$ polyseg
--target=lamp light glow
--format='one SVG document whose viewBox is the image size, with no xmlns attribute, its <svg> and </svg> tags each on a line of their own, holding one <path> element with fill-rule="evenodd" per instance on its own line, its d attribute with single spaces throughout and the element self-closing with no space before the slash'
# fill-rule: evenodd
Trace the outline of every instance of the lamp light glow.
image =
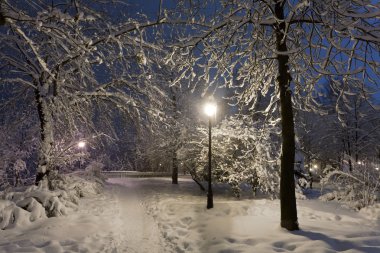
<svg viewBox="0 0 380 253">
<path fill-rule="evenodd" d="M 204 111 L 206 115 L 210 117 L 215 115 L 216 111 L 216 105 L 212 103 L 207 103 L 206 105 L 205 103 Z"/>
<path fill-rule="evenodd" d="M 78 142 L 78 147 L 80 148 L 84 148 L 86 145 L 87 144 L 83 141 L 79 141 L 81 142 Z"/>
</svg>

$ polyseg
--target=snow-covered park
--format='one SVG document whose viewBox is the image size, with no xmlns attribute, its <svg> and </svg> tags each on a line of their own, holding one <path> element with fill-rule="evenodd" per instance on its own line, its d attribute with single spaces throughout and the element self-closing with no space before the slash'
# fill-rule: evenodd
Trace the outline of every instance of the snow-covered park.
<svg viewBox="0 0 380 253">
<path fill-rule="evenodd" d="M 135 253 L 190 252 L 207 253 L 220 252 L 310 252 L 326 253 L 337 252 L 357 252 L 374 253 L 380 251 L 380 224 L 378 220 L 380 213 L 380 207 L 358 212 L 334 202 L 325 202 L 318 199 L 320 193 L 318 189 L 309 192 L 306 199 L 297 201 L 301 231 L 291 232 L 279 227 L 279 201 L 242 196 L 240 200 L 233 197 L 227 187 L 219 185 L 215 190 L 214 209 L 206 210 L 206 196 L 189 177 L 180 177 L 178 185 L 173 185 L 168 178 L 109 178 L 102 193 L 81 199 L 78 210 L 61 217 L 41 219 L 32 223 L 1 231 L 0 252 L 128 252 Z"/>
<path fill-rule="evenodd" d="M 380 2 L 373 0 L 129 0 L 0 0 L 0 252 L 104 252 L 151 253 L 316 252 L 380 252 Z"/>
</svg>

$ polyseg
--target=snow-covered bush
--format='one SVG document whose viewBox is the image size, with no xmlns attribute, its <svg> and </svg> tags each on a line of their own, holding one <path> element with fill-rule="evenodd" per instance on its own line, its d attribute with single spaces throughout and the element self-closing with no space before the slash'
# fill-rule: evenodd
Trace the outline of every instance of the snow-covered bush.
<svg viewBox="0 0 380 253">
<path fill-rule="evenodd" d="M 101 173 L 104 167 L 104 164 L 100 162 L 96 161 L 93 161 L 85 168 L 85 172 L 86 170 L 88 176 L 91 176 L 96 179 L 100 179 L 104 177 L 102 175 Z"/>
<path fill-rule="evenodd" d="M 25 161 L 21 160 L 22 159 L 17 159 L 15 163 L 14 164 L 13 168 L 15 179 L 15 186 L 17 186 L 21 184 L 21 179 L 20 174 L 27 171 L 27 167 Z"/>
<path fill-rule="evenodd" d="M 4 200 L 0 199 L 0 229 L 7 229 L 12 228 L 17 226 L 21 226 L 29 224 L 34 218 L 34 216 L 32 216 L 32 212 L 29 212 L 18 206 L 13 202 L 12 201 Z"/>
<path fill-rule="evenodd" d="M 105 165 L 100 162 L 96 161 L 93 161 L 89 163 L 89 164 L 85 169 L 84 171 L 77 171 L 72 173 L 72 175 L 80 176 L 78 177 L 81 179 L 85 179 L 86 181 L 86 186 L 85 188 L 91 187 L 93 190 L 88 189 L 85 195 L 97 193 L 99 192 L 99 186 L 102 186 L 106 179 L 106 177 L 101 174 L 102 171 Z M 70 175 L 66 176 L 66 181 L 68 177 L 71 181 L 75 178 Z M 82 183 L 76 182 L 80 184 Z"/>
<path fill-rule="evenodd" d="M 277 195 L 279 187 L 279 167 L 277 162 L 279 158 L 280 150 L 280 145 L 277 145 L 275 139 L 277 136 L 273 127 L 267 126 L 266 130 L 259 129 L 257 126 L 253 126 L 251 122 L 242 118 L 232 117 L 222 121 L 218 126 L 213 128 L 212 135 L 212 141 L 213 177 L 216 181 L 229 184 L 236 196 L 240 196 L 241 188 L 243 184 L 249 185 L 255 194 L 257 190 L 274 196 Z M 180 153 L 180 157 L 185 163 L 190 173 L 199 180 L 205 179 L 207 174 L 208 138 L 208 131 L 204 128 L 198 128 L 196 133 L 192 133 L 190 142 L 183 146 Z"/>
<path fill-rule="evenodd" d="M 52 171 L 49 175 L 47 180 L 49 189 L 54 191 L 55 190 L 62 190 L 67 192 L 68 196 L 76 202 L 78 197 L 82 197 L 91 196 L 99 193 L 102 191 L 104 179 L 99 173 L 99 177 L 95 174 L 91 172 L 76 172 L 66 175 L 60 174 L 56 171 Z"/>
<path fill-rule="evenodd" d="M 379 181 L 379 172 L 370 166 L 361 164 L 357 164 L 351 172 L 347 172 L 339 170 L 335 170 L 328 172 L 321 181 L 323 187 L 325 184 L 330 183 L 337 189 L 333 191 L 321 196 L 320 198 L 327 201 L 334 200 L 345 202 L 356 209 L 360 209 L 367 206 L 373 205 L 377 200 L 377 196 L 380 184 Z"/>
<path fill-rule="evenodd" d="M 5 229 L 24 224 L 27 221 L 32 222 L 38 219 L 49 217 L 55 217 L 68 214 L 69 209 L 75 209 L 77 205 L 69 196 L 66 191 L 58 190 L 52 191 L 48 189 L 47 185 L 40 184 L 39 186 L 30 186 L 24 191 L 20 191 L 2 192 L 0 196 L 1 197 L 2 207 L 0 211 L 1 229 Z"/>
<path fill-rule="evenodd" d="M 366 207 L 362 208 L 359 213 L 366 217 L 367 219 L 380 220 L 380 204 L 379 203 Z"/>
<path fill-rule="evenodd" d="M 27 224 L 39 219 L 49 217 L 55 217 L 63 215 L 67 215 L 70 211 L 76 210 L 79 203 L 79 198 L 100 193 L 102 189 L 102 181 L 93 176 L 89 177 L 85 179 L 75 175 L 65 175 L 59 174 L 55 171 L 51 171 L 47 179 L 41 180 L 38 186 L 33 185 L 23 190 L 21 188 L 14 191 L 6 191 L 0 192 L 0 229 L 7 229 Z"/>
<path fill-rule="evenodd" d="M 7 174 L 5 169 L 1 168 L 0 169 L 0 189 L 4 189 L 10 186 L 9 181 L 7 177 Z"/>
</svg>

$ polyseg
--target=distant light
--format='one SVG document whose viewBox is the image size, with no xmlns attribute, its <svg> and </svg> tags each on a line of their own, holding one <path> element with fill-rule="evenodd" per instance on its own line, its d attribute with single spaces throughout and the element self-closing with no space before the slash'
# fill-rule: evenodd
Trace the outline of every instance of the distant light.
<svg viewBox="0 0 380 253">
<path fill-rule="evenodd" d="M 374 169 L 378 171 L 380 169 L 377 167 Z"/>
<path fill-rule="evenodd" d="M 358 161 L 358 164 L 361 165 L 363 163 L 360 161 Z"/>
<path fill-rule="evenodd" d="M 212 103 L 207 103 L 206 105 L 205 103 L 204 111 L 206 115 L 210 117 L 214 115 L 215 115 L 216 111 L 216 105 Z"/>
<path fill-rule="evenodd" d="M 318 169 L 318 165 L 316 164 L 314 164 L 313 167 L 314 169 Z"/>
<path fill-rule="evenodd" d="M 159 165 L 160 166 L 162 166 L 161 162 Z"/>
<path fill-rule="evenodd" d="M 78 142 L 78 147 L 80 148 L 84 148 L 86 145 L 87 144 L 83 141 L 79 141 L 81 142 Z"/>
</svg>

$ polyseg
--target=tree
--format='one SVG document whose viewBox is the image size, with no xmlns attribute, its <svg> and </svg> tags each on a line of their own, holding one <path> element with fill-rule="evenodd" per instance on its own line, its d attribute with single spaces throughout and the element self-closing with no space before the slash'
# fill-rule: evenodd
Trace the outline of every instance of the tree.
<svg viewBox="0 0 380 253">
<path fill-rule="evenodd" d="M 152 45 L 145 34 L 143 29 L 153 27 L 157 22 L 149 22 L 143 16 L 128 20 L 116 21 L 109 16 L 100 14 L 95 10 L 102 9 L 89 1 L 66 1 L 60 2 L 42 1 L 22 3 L 5 1 L 1 1 L 1 11 L 7 22 L 0 32 L 1 56 L 0 65 L 4 89 L 9 91 L 6 101 L 20 102 L 20 94 L 28 93 L 28 98 L 25 102 L 35 113 L 40 131 L 39 155 L 36 182 L 42 179 L 50 170 L 54 169 L 54 163 L 62 148 L 56 143 L 66 143 L 64 150 L 72 145 L 77 137 L 103 136 L 115 134 L 113 130 L 118 121 L 128 119 L 138 127 L 159 115 L 163 106 L 160 89 L 155 85 L 156 79 L 151 73 L 160 68 L 158 63 L 150 58 L 159 47 Z"/>
<path fill-rule="evenodd" d="M 376 58 L 372 53 L 379 51 L 379 22 L 377 18 L 380 6 L 370 1 L 335 1 L 257 0 L 253 1 L 210 1 L 204 2 L 180 1 L 175 8 L 166 11 L 167 23 L 177 24 L 186 24 L 176 44 L 176 50 L 180 52 L 182 69 L 180 78 L 193 79 L 198 85 L 206 84 L 205 93 L 214 91 L 217 86 L 235 87 L 237 103 L 254 105 L 260 94 L 273 96 L 267 112 L 277 108 L 274 106 L 278 101 L 282 128 L 281 184 L 280 188 L 281 210 L 281 226 L 289 230 L 298 230 L 298 225 L 294 185 L 294 173 L 293 168 L 295 151 L 293 106 L 303 104 L 310 108 L 317 105 L 313 91 L 318 83 L 322 82 L 326 76 L 339 77 L 343 82 L 340 87 L 340 94 L 350 93 L 348 88 L 353 85 L 366 93 L 376 85 L 376 80 L 380 74 Z M 356 80 L 363 80 L 359 84 Z"/>
<path fill-rule="evenodd" d="M 152 125 L 150 130 L 148 132 L 144 132 L 144 138 L 138 141 L 140 148 L 141 160 L 140 161 L 146 164 L 145 168 L 150 168 L 154 170 L 163 170 L 168 171 L 168 168 L 171 168 L 172 184 L 178 184 L 178 176 L 181 163 L 179 156 L 179 150 L 185 145 L 188 140 L 186 134 L 191 127 L 195 129 L 194 125 L 197 120 L 196 116 L 193 114 L 197 112 L 194 102 L 195 95 L 184 86 L 180 84 L 173 84 L 173 74 L 170 70 L 166 75 L 162 75 L 161 78 L 165 84 L 162 90 L 166 92 L 167 104 L 159 124 Z"/>
<path fill-rule="evenodd" d="M 0 154 L 1 160 L 0 165 L 0 169 L 2 176 L 3 183 L 6 185 L 10 184 L 15 186 L 26 183 L 30 183 L 30 178 L 35 171 L 32 165 L 32 159 L 36 156 L 36 152 L 38 141 L 36 137 L 38 133 L 38 128 L 35 127 L 31 113 L 28 112 L 28 108 L 18 104 L 10 110 L 20 112 L 21 117 L 17 117 L 13 114 L 0 113 L 0 141 L 2 144 L 0 150 Z"/>
<path fill-rule="evenodd" d="M 242 185 L 249 185 L 251 188 L 254 195 L 259 191 L 272 197 L 278 196 L 279 190 L 279 147 L 274 140 L 278 138 L 278 126 L 268 124 L 261 128 L 262 122 L 256 122 L 252 125 L 250 116 L 234 115 L 223 120 L 213 128 L 212 144 L 213 156 L 213 173 L 214 181 L 225 183 L 229 185 L 236 196 L 240 196 Z M 179 152 L 181 161 L 189 168 L 189 171 L 195 180 L 200 181 L 207 177 L 206 167 L 207 169 L 208 141 L 208 130 L 203 126 L 199 126 L 192 131 L 189 131 L 186 139 L 188 140 L 182 147 Z"/>
<path fill-rule="evenodd" d="M 354 168 L 354 164 L 364 160 L 375 160 L 376 154 L 374 147 L 376 147 L 380 132 L 378 125 L 380 119 L 378 112 L 369 101 L 364 99 L 364 94 L 359 91 L 350 91 L 349 93 L 339 96 L 340 81 L 329 80 L 319 89 L 319 109 L 324 108 L 323 110 L 306 112 L 297 110 L 297 135 L 301 142 L 303 151 L 310 157 L 309 160 L 313 159 L 317 159 L 340 169 L 345 164 L 351 172 Z M 324 122 L 324 127 L 321 128 L 319 122 Z M 340 107 L 338 111 L 335 110 L 336 106 Z"/>
</svg>

